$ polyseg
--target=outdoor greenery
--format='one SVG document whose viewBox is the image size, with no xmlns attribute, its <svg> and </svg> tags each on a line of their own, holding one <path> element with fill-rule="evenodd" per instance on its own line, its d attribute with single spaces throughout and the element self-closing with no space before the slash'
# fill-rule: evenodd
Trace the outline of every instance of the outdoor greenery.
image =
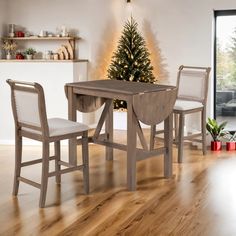
<svg viewBox="0 0 236 236">
<path fill-rule="evenodd" d="M 148 52 L 145 41 L 141 34 L 138 30 L 138 25 L 132 17 L 126 22 L 120 39 L 118 43 L 118 47 L 112 58 L 111 64 L 108 70 L 108 78 L 110 79 L 123 80 L 137 82 L 153 83 L 157 80 L 152 73 L 153 69 L 151 62 L 149 58 L 150 53 Z M 125 101 L 115 100 L 114 103 L 114 108 L 117 109 L 123 108 L 127 108 L 127 105 Z"/>
<path fill-rule="evenodd" d="M 216 60 L 217 66 L 217 89 L 220 90 L 224 90 L 231 89 L 236 87 L 236 27 L 229 43 L 226 47 L 222 47 L 222 46 L 217 39 L 217 56 Z"/>
</svg>

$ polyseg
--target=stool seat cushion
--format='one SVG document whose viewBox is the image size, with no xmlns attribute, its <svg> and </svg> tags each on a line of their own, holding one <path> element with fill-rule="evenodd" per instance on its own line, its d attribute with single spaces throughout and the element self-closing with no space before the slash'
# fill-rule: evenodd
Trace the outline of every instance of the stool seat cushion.
<svg viewBox="0 0 236 236">
<path fill-rule="evenodd" d="M 51 137 L 64 135 L 69 134 L 77 133 L 85 131 L 89 129 L 89 128 L 87 125 L 72 121 L 60 118 L 52 118 L 48 119 L 49 132 L 49 136 Z M 28 128 L 22 127 L 22 130 L 33 133 L 41 134 L 41 132 L 39 131 Z"/>
<path fill-rule="evenodd" d="M 174 106 L 174 110 L 179 110 L 183 111 L 190 110 L 198 108 L 202 108 L 203 106 L 204 105 L 200 102 L 195 101 L 191 101 L 185 100 L 177 99 Z"/>
<path fill-rule="evenodd" d="M 52 119 L 48 119 L 49 133 L 50 137 L 63 135 L 68 134 L 69 134 L 86 131 L 90 128 L 87 125 L 72 121 L 60 118 L 50 118 Z"/>
</svg>

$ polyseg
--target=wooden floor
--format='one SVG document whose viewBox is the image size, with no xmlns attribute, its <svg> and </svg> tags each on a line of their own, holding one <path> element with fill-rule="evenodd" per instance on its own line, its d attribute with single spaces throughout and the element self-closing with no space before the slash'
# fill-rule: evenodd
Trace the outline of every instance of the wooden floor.
<svg viewBox="0 0 236 236">
<path fill-rule="evenodd" d="M 82 174 L 78 172 L 62 176 L 62 186 L 56 186 L 54 178 L 50 179 L 46 205 L 45 209 L 38 209 L 39 190 L 21 183 L 18 198 L 11 196 L 14 164 L 14 146 L 0 146 L 0 235 L 64 235 L 159 235 L 195 236 L 199 235 L 216 236 L 236 236 L 236 151 L 232 152 L 223 151 L 214 153 L 209 151 L 206 157 L 201 156 L 201 151 L 185 148 L 183 164 L 177 164 L 176 159 L 176 151 L 174 147 L 174 162 L 173 166 L 174 174 L 173 178 L 167 180 L 163 178 L 163 156 L 153 158 L 137 163 L 137 192 L 128 192 L 126 188 L 126 153 L 116 150 L 114 161 L 105 161 L 104 154 L 104 146 L 90 145 L 90 186 L 91 192 L 88 196 L 83 194 Z M 40 164 L 32 167 L 25 167 L 23 175 L 36 181 L 40 181 Z M 32 157 L 40 157 L 40 147 L 28 147 L 23 148 L 26 161 Z M 116 131 L 117 139 L 121 140 L 125 139 L 125 133 Z M 67 149 L 63 147 L 61 156 L 66 157 Z"/>
</svg>

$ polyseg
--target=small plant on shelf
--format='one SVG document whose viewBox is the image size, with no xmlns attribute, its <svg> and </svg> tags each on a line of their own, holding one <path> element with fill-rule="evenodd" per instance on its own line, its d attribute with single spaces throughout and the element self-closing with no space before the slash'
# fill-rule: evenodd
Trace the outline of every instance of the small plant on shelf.
<svg viewBox="0 0 236 236">
<path fill-rule="evenodd" d="M 8 41 L 4 41 L 2 45 L 3 50 L 6 52 L 6 59 L 11 59 L 12 57 L 12 56 L 16 50 L 17 46 L 18 45 L 14 42 Z"/>
<path fill-rule="evenodd" d="M 36 53 L 36 50 L 32 48 L 28 48 L 24 51 L 24 55 L 25 54 L 27 59 L 33 59 L 33 57 Z"/>
<path fill-rule="evenodd" d="M 216 151 L 221 150 L 222 148 L 221 138 L 225 136 L 227 132 L 227 131 L 224 130 L 227 123 L 228 122 L 223 122 L 220 124 L 219 125 L 215 119 L 208 118 L 208 120 L 206 126 L 207 131 L 211 134 L 213 141 L 211 143 L 211 150 Z"/>
</svg>

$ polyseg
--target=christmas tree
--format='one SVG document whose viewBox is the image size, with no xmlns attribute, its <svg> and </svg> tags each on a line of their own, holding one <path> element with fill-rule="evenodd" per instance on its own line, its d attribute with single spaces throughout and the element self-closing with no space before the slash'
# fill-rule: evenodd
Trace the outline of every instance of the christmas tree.
<svg viewBox="0 0 236 236">
<path fill-rule="evenodd" d="M 149 58 L 150 53 L 148 52 L 145 41 L 141 34 L 138 31 L 138 25 L 131 16 L 131 20 L 126 22 L 120 39 L 118 43 L 118 47 L 112 58 L 111 64 L 108 70 L 108 78 L 110 79 L 123 80 L 137 82 L 153 83 L 157 80 L 152 73 L 153 69 L 151 62 Z M 115 100 L 114 103 L 114 108 L 117 109 L 123 108 L 127 108 L 127 105 L 125 101 Z"/>
</svg>

